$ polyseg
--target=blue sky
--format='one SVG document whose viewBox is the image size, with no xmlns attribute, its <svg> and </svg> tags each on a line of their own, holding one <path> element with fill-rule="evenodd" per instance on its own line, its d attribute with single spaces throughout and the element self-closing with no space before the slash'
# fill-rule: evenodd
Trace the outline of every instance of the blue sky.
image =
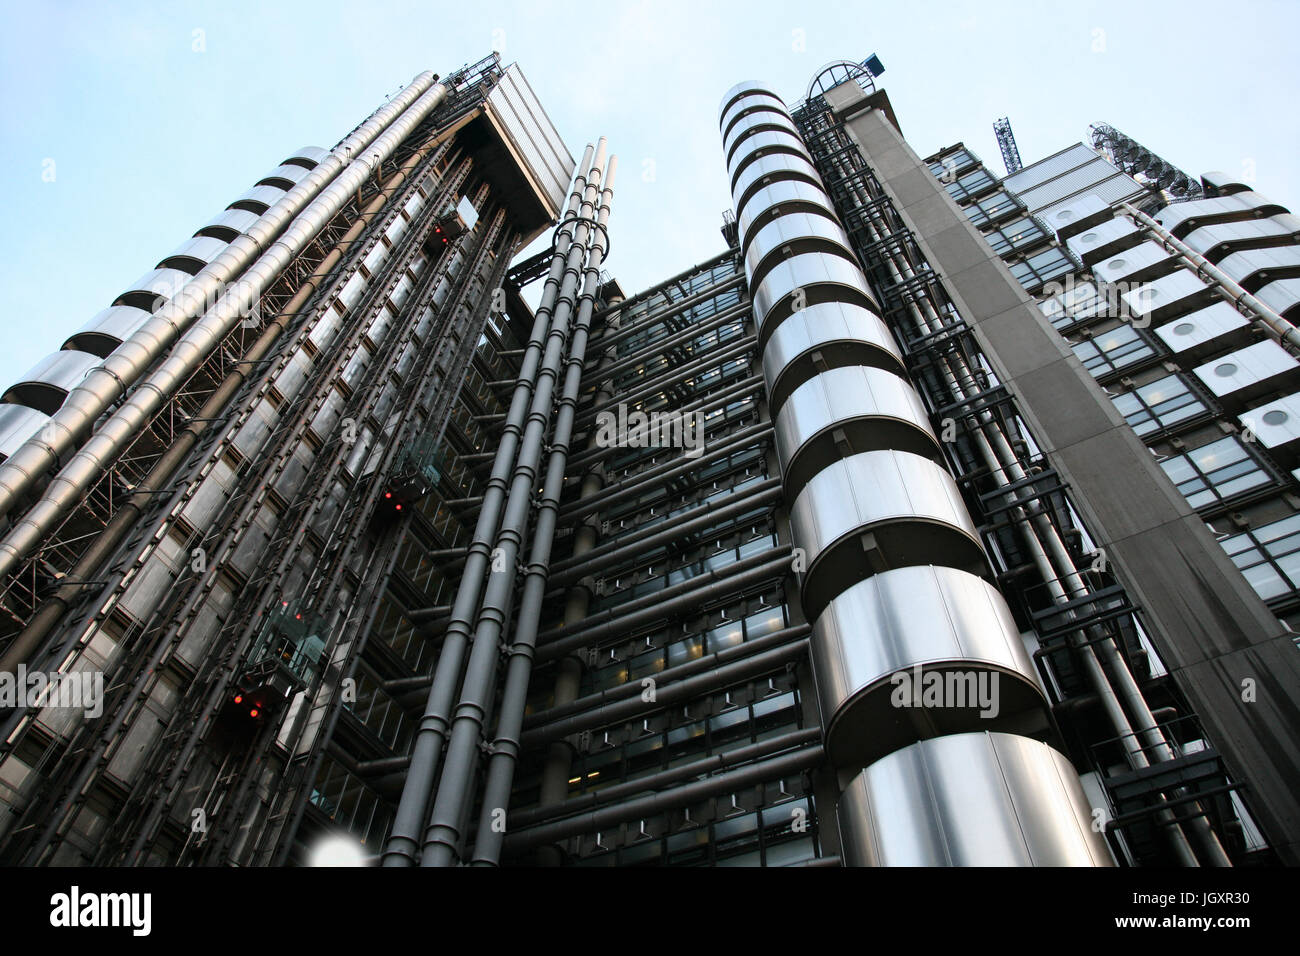
<svg viewBox="0 0 1300 956">
<path fill-rule="evenodd" d="M 497 2 L 341 2 L 37 3 L 2 0 L 5 28 L 0 34 L 0 179 L 6 216 L 0 239 L 0 284 L 7 304 L 0 322 L 0 388 L 14 380 L 300 145 L 331 146 L 402 84 L 425 68 L 444 73 L 499 49 L 506 61 L 518 61 L 575 157 L 587 141 L 604 134 L 620 157 L 609 268 L 630 293 L 721 251 L 720 212 L 730 204 L 716 125 L 720 95 L 741 79 L 763 79 L 794 102 L 823 63 L 878 53 L 887 68 L 883 78 L 907 139 L 923 155 L 960 139 L 1001 172 L 991 123 L 1008 114 L 1026 163 L 1086 138 L 1089 122 L 1108 121 L 1194 175 L 1213 168 L 1255 178 L 1259 192 L 1300 211 L 1300 162 L 1294 46 L 1300 31 L 1300 2 L 1212 2 L 830 2 Z"/>
</svg>

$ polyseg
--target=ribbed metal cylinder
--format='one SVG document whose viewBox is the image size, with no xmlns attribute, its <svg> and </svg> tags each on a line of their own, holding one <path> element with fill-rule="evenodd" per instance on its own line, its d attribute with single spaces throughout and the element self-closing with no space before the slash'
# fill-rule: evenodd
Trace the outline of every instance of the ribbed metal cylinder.
<svg viewBox="0 0 1300 956">
<path fill-rule="evenodd" d="M 1050 732 L 1046 701 L 1006 601 L 990 582 L 990 567 L 977 529 L 950 474 L 923 402 L 906 376 L 900 353 L 796 125 L 771 92 L 758 84 L 740 84 L 723 99 L 720 122 L 772 415 L 805 613 L 814 629 L 812 658 L 830 762 L 850 784 L 840 803 L 845 859 L 857 864 L 938 863 L 1100 864 L 1110 862 L 1104 842 L 1092 831 L 1079 782 L 1066 759 L 1039 741 Z M 987 778 L 976 820 L 942 802 L 930 806 L 922 797 L 963 793 L 963 756 Z M 1015 755 L 1022 772 L 994 794 L 992 773 L 1002 752 Z M 918 758 L 933 781 L 911 773 Z M 989 830 L 987 839 L 966 830 Z"/>
</svg>

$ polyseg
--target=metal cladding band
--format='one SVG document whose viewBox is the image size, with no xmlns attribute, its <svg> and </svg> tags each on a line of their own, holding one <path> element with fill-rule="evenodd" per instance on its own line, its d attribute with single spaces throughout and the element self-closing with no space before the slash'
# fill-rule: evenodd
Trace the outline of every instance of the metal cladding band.
<svg viewBox="0 0 1300 956">
<path fill-rule="evenodd" d="M 1015 621 L 998 592 L 983 579 L 957 569 L 932 566 L 909 566 L 882 572 L 852 586 L 832 600 L 813 626 L 813 657 L 822 712 L 831 715 L 825 744 L 833 762 L 838 766 L 865 765 L 915 741 L 916 728 L 911 725 L 925 692 L 948 688 L 961 703 L 925 711 L 923 737 L 984 730 L 1005 730 L 1036 735 L 1047 733 L 1046 702 Z M 854 639 L 861 631 L 877 636 L 872 642 Z"/>
<path fill-rule="evenodd" d="M 972 737 L 976 728 L 1045 735 L 1049 727 L 1047 707 L 1003 596 L 984 580 L 990 573 L 980 536 L 944 461 L 921 398 L 905 375 L 900 355 L 820 177 L 808 175 L 808 150 L 790 148 L 765 88 L 743 83 L 724 97 L 720 117 L 746 267 L 795 546 L 806 555 L 801 602 L 815 634 L 812 664 L 821 699 L 829 759 L 840 772 L 869 767 L 857 780 L 883 775 L 916 747 Z M 1108 862 L 1091 837 L 1077 780 L 1065 759 L 1055 754 L 1073 803 L 1044 790 L 1042 808 L 1031 785 L 1016 793 L 1038 816 L 1046 845 L 1069 851 L 1020 854 L 1027 862 Z M 958 706 L 942 694 L 935 706 L 918 698 L 919 713 L 898 703 L 892 678 L 900 672 L 921 677 L 972 677 L 1007 684 L 1006 708 Z M 858 863 L 895 862 L 896 857 L 872 852 L 877 819 L 861 813 L 858 827 L 842 827 L 846 860 Z M 969 829 L 1016 833 L 1022 821 L 1014 801 L 987 800 Z M 1003 862 L 1009 853 L 995 838 L 982 843 L 968 833 L 952 835 L 952 855 L 965 852 L 968 862 Z M 936 838 L 930 817 L 897 815 L 890 838 L 908 846 Z M 945 793 L 962 793 L 961 766 L 944 764 L 934 787 Z M 1012 736 L 1013 747 L 1044 748 L 1032 737 Z M 925 627 L 908 627 L 920 605 L 928 616 Z M 846 816 L 854 809 L 852 798 L 841 802 Z M 941 851 L 947 834 L 937 832 Z"/>
<path fill-rule="evenodd" d="M 412 746 L 410 765 L 381 863 L 385 867 L 413 866 L 417 863 L 429 805 L 436 779 L 441 753 L 460 682 L 471 627 L 479 611 L 485 576 L 489 571 L 492 543 L 496 540 L 516 460 L 553 315 L 575 233 L 577 213 L 584 197 L 595 148 L 589 144 L 580 163 L 565 213 L 554 240 L 552 260 L 526 348 L 468 552 L 426 703 Z"/>
<path fill-rule="evenodd" d="M 133 391 L 129 399 L 100 425 L 92 437 L 50 483 L 41 500 L 17 521 L 0 546 L 0 576 L 11 572 L 22 558 L 31 553 L 123 450 L 140 434 L 151 418 L 255 304 L 289 264 L 311 242 L 365 182 L 429 113 L 446 98 L 446 87 L 436 83 L 406 109 L 304 209 L 247 271 L 193 324 L 155 371 Z M 59 414 L 69 409 L 77 396 L 95 394 L 91 378 L 69 396 Z M 53 462 L 53 448 L 42 444 L 36 454 L 44 460 L 44 468 Z M 321 170 L 320 166 L 294 190 L 303 189 Z M 84 404 L 72 409 L 77 416 L 90 414 Z M 14 490 L 7 487 L 7 502 L 12 503 Z M 0 480 L 11 462 L 0 465 Z M 30 441 L 14 458 L 34 446 Z M 108 402 L 117 394 L 100 393 Z M 268 222 L 267 239 L 275 232 Z M 180 298 L 189 299 L 189 286 Z M 115 355 L 128 349 L 128 342 Z"/>
<path fill-rule="evenodd" d="M 1069 760 L 1047 744 L 1019 735 L 987 732 L 943 736 L 921 741 L 877 761 L 853 779 L 840 798 L 837 810 L 843 851 L 850 866 L 1113 866 L 1104 837 L 1091 827 L 1091 808 Z"/>
</svg>

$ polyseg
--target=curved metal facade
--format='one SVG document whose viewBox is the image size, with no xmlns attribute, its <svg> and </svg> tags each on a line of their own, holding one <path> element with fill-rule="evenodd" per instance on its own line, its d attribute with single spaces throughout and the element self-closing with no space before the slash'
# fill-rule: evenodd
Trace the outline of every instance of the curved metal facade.
<svg viewBox="0 0 1300 956">
<path fill-rule="evenodd" d="M 758 84 L 740 84 L 721 103 L 720 126 L 753 303 L 794 546 L 803 556 L 802 606 L 814 629 L 813 661 L 829 758 L 843 777 L 862 767 L 839 803 L 844 858 L 857 864 L 1101 864 L 1109 861 L 1104 842 L 1091 833 L 1079 783 L 1065 758 L 1033 737 L 971 733 L 999 729 L 1046 736 L 1047 706 L 1005 600 L 985 579 L 991 573 L 980 536 L 950 475 L 921 398 L 903 373 L 901 357 L 807 150 L 789 138 L 795 123 L 770 91 Z M 997 706 L 972 706 L 941 695 L 919 715 L 894 690 L 906 680 L 996 689 Z M 986 785 L 978 804 L 960 805 L 971 766 Z M 1018 770 L 1001 793 L 994 787 L 999 758 Z"/>
</svg>

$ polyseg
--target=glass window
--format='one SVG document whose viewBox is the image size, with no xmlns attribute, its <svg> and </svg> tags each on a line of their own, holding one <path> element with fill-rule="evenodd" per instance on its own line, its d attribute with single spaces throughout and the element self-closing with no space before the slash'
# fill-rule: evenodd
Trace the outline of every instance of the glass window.
<svg viewBox="0 0 1300 956">
<path fill-rule="evenodd" d="M 1089 282 L 1072 283 L 1067 290 L 1041 302 L 1039 308 L 1057 330 L 1064 330 L 1079 323 L 1108 313 L 1108 297 L 1101 293 L 1095 285 Z"/>
<path fill-rule="evenodd" d="M 1114 403 L 1129 424 L 1139 436 L 1145 436 L 1167 428 L 1208 411 L 1207 407 L 1191 390 L 1179 375 L 1170 375 L 1115 398 Z"/>
<path fill-rule="evenodd" d="M 1139 332 L 1130 325 L 1125 324 L 1073 345 L 1072 349 L 1094 377 L 1101 377 L 1156 354 L 1155 350 Z"/>
<path fill-rule="evenodd" d="M 1194 509 L 1215 504 L 1248 490 L 1271 482 L 1271 477 L 1256 461 L 1235 436 L 1229 436 L 1161 463 L 1162 467 Z"/>
<path fill-rule="evenodd" d="M 977 228 L 983 228 L 995 221 L 1008 215 L 1021 207 L 1017 200 L 1004 190 L 999 190 L 974 202 L 964 208 L 966 215 Z"/>
<path fill-rule="evenodd" d="M 1027 217 L 1021 217 L 1005 224 L 987 234 L 986 238 L 995 253 L 1002 257 L 1015 250 L 1024 248 L 1046 238 L 1046 234 L 1041 230 L 1033 220 Z"/>
<path fill-rule="evenodd" d="M 979 163 L 978 158 L 965 149 L 960 149 L 928 164 L 933 175 L 942 179 L 946 176 L 950 179 L 956 175 L 962 174 L 970 167 Z"/>
<path fill-rule="evenodd" d="M 994 184 L 994 178 L 982 167 L 961 176 L 956 181 L 945 184 L 945 188 L 953 198 L 959 202 L 967 198 L 972 197 L 986 190 Z"/>
<path fill-rule="evenodd" d="M 1032 292 L 1038 289 L 1048 280 L 1074 271 L 1076 264 L 1058 248 L 1053 247 L 1019 262 L 1009 264 L 1009 269 L 1026 290 Z"/>
<path fill-rule="evenodd" d="M 1294 515 L 1283 520 L 1224 539 L 1221 543 L 1225 550 L 1261 598 L 1267 600 L 1295 590 L 1300 579 L 1300 515 Z"/>
</svg>

